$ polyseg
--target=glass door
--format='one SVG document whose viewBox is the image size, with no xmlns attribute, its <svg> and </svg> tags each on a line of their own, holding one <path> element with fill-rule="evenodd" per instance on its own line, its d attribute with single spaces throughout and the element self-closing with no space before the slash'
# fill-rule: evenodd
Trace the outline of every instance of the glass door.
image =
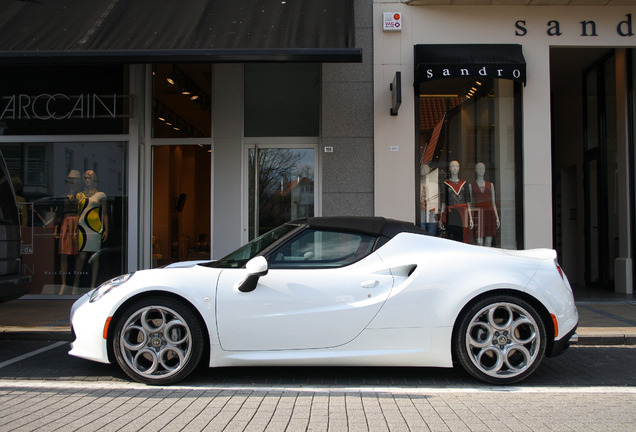
<svg viewBox="0 0 636 432">
<path fill-rule="evenodd" d="M 210 259 L 211 255 L 210 235 L 211 225 L 211 154 L 209 145 L 153 145 L 152 220 L 152 267 L 157 267 L 179 261 L 205 259 Z"/>
<path fill-rule="evenodd" d="M 250 240 L 286 222 L 299 218 L 315 216 L 315 195 L 314 191 L 315 177 L 315 147 L 262 145 L 255 144 L 248 149 L 247 155 L 248 183 L 248 236 Z"/>
</svg>

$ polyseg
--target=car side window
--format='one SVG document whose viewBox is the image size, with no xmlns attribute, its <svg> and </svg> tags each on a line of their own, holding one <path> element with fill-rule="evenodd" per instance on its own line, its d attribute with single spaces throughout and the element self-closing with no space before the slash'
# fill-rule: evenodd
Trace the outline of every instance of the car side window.
<svg viewBox="0 0 636 432">
<path fill-rule="evenodd" d="M 346 266 L 363 258 L 372 252 L 376 239 L 374 236 L 356 233 L 317 230 L 309 229 L 291 239 L 271 254 L 268 261 L 270 268 L 330 268 Z"/>
</svg>

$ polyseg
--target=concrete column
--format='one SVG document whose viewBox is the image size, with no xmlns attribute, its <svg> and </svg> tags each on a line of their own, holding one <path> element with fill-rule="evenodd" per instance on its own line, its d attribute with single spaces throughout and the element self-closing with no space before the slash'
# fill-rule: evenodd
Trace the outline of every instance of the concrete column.
<svg viewBox="0 0 636 432">
<path fill-rule="evenodd" d="M 627 74 L 628 68 L 625 49 L 616 49 L 616 97 L 617 131 L 617 207 L 619 238 L 619 251 L 614 263 L 615 273 L 615 292 L 633 294 L 633 284 L 631 246 L 633 235 L 631 228 L 630 200 L 634 198 L 630 194 L 629 155 L 629 125 L 630 121 L 628 107 L 628 99 Z"/>
</svg>

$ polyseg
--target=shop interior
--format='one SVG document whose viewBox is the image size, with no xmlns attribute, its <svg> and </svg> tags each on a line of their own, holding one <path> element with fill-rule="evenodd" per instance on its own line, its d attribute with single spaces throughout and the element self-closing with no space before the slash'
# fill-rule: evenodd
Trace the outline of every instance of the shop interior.
<svg viewBox="0 0 636 432">
<path fill-rule="evenodd" d="M 550 58 L 551 88 L 552 144 L 553 224 L 554 246 L 557 250 L 561 264 L 573 285 L 613 291 L 615 279 L 614 263 L 619 256 L 619 209 L 617 151 L 618 146 L 616 101 L 617 93 L 617 84 L 614 48 L 552 48 Z"/>
</svg>

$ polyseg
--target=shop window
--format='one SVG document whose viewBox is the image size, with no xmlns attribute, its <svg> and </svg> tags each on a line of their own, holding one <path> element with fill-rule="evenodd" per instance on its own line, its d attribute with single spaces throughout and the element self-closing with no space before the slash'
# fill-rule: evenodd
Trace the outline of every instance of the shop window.
<svg viewBox="0 0 636 432">
<path fill-rule="evenodd" d="M 125 187 L 127 145 L 121 142 L 49 142 L 45 143 L 5 143 L 1 145 L 14 185 L 19 206 L 24 272 L 32 277 L 31 294 L 83 294 L 100 283 L 126 272 L 127 200 Z M 86 161 L 90 167 L 100 167 L 96 170 L 72 165 L 73 161 Z"/>
<path fill-rule="evenodd" d="M 444 237 L 462 242 L 480 245 L 513 249 L 520 247 L 517 234 L 517 218 L 515 146 L 515 86 L 521 85 L 510 80 L 462 77 L 422 83 L 419 88 L 419 160 L 417 176 L 420 180 L 417 198 L 419 211 L 416 217 L 421 225 L 430 235 Z"/>
<path fill-rule="evenodd" d="M 244 136 L 249 137 L 317 137 L 319 133 L 319 95 L 320 71 L 319 64 L 292 64 L 286 63 L 264 64 L 245 64 L 245 103 Z"/>
<path fill-rule="evenodd" d="M 4 66 L 0 83 L 0 135 L 76 135 L 99 134 L 123 134 L 128 132 L 131 98 L 127 88 L 128 76 L 128 68 L 121 65 L 85 65 L 81 66 L 48 66 L 44 67 L 22 66 Z"/>
<path fill-rule="evenodd" d="M 211 137 L 211 64 L 156 64 L 153 71 L 153 106 L 152 133 L 154 138 L 192 138 Z"/>
</svg>

